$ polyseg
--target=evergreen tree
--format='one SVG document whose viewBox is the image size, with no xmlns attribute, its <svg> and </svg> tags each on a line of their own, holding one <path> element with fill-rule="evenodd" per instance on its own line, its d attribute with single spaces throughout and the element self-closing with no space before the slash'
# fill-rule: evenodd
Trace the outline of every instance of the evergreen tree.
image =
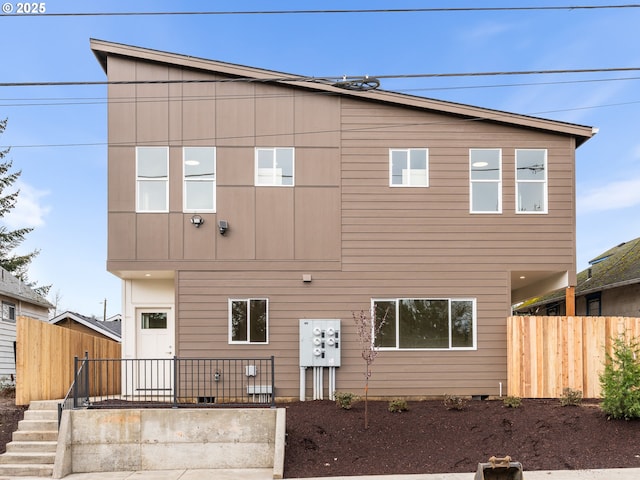
<svg viewBox="0 0 640 480">
<path fill-rule="evenodd" d="M 20 255 L 15 253 L 15 249 L 25 240 L 25 236 L 34 229 L 29 227 L 10 230 L 5 224 L 0 224 L 0 266 L 27 284 L 45 298 L 51 286 L 43 286 L 37 287 L 28 280 L 28 268 L 32 260 L 39 254 L 39 249 L 26 254 Z M 0 220 L 16 206 L 19 190 L 12 193 L 5 194 L 5 190 L 11 187 L 21 175 L 21 171 L 12 171 L 12 160 L 5 159 L 11 148 L 0 150 Z M 0 120 L 0 136 L 4 132 L 8 119 Z"/>
</svg>

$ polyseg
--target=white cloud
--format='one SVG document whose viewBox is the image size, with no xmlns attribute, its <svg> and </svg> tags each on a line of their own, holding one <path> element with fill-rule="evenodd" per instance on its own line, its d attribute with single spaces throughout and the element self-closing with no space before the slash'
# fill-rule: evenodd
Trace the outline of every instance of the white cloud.
<svg viewBox="0 0 640 480">
<path fill-rule="evenodd" d="M 45 217 L 52 208 L 44 204 L 43 200 L 50 192 L 39 190 L 25 183 L 18 181 L 15 185 L 20 191 L 15 208 L 8 213 L 3 219 L 3 223 L 10 229 L 34 227 L 39 227 L 45 224 Z"/>
<path fill-rule="evenodd" d="M 578 198 L 577 203 L 577 207 L 580 213 L 585 213 L 620 209 L 640 205 L 640 178 L 612 182 L 601 187 L 595 188 Z"/>
</svg>

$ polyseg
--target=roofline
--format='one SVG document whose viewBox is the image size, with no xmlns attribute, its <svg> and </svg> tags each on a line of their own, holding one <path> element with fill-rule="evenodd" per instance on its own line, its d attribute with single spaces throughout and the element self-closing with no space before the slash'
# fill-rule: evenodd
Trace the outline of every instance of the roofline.
<svg viewBox="0 0 640 480">
<path fill-rule="evenodd" d="M 433 110 L 454 115 L 472 118 L 571 136 L 576 139 L 576 147 L 581 145 L 597 133 L 597 128 L 581 125 L 485 108 L 382 90 L 372 90 L 365 92 L 346 90 L 321 81 L 312 82 L 308 77 L 218 61 L 101 40 L 91 38 L 90 47 L 103 69 L 107 74 L 107 55 L 114 55 L 155 62 L 170 64 L 198 70 L 220 73 L 241 78 L 245 77 L 261 81 L 283 83 L 283 77 L 287 78 L 286 84 L 302 88 L 334 93 L 339 95 L 401 105 L 421 109 Z"/>
<path fill-rule="evenodd" d="M 106 336 L 119 343 L 121 343 L 122 339 L 107 329 L 102 328 L 98 328 L 98 326 L 86 321 L 86 319 L 79 315 L 73 312 L 67 311 L 49 320 L 48 319 L 48 323 L 55 325 L 62 320 L 67 318 L 71 318 L 77 322 L 93 330 Z"/>
</svg>

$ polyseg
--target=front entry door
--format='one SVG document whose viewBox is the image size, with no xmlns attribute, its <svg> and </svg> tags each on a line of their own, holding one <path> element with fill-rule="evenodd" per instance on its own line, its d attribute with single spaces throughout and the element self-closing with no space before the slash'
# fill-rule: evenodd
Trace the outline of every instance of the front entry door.
<svg viewBox="0 0 640 480">
<path fill-rule="evenodd" d="M 167 308 L 146 308 L 137 310 L 136 318 L 137 322 L 137 357 L 143 363 L 137 370 L 137 385 L 138 395 L 151 395 L 156 396 L 171 395 L 173 390 L 173 362 L 169 361 L 173 356 L 175 351 L 174 347 L 175 333 L 172 310 Z"/>
</svg>

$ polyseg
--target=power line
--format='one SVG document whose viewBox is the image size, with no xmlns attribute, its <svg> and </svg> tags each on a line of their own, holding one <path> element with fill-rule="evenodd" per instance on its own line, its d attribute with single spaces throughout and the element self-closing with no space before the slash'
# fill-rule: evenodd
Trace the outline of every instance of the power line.
<svg viewBox="0 0 640 480">
<path fill-rule="evenodd" d="M 270 10 L 248 11 L 185 11 L 151 12 L 63 12 L 59 13 L 51 12 L 41 13 L 37 12 L 29 13 L 6 13 L 0 14 L 3 17 L 33 17 L 37 16 L 52 17 L 76 17 L 135 16 L 182 16 L 205 15 L 213 16 L 250 15 L 306 15 L 329 14 L 354 14 L 429 13 L 483 12 L 508 11 L 524 12 L 537 11 L 560 11 L 617 9 L 640 8 L 640 4 L 621 4 L 617 5 L 584 5 L 562 6 L 534 6 L 512 7 L 449 7 L 415 8 L 369 9 L 328 9 L 306 10 Z"/>
<path fill-rule="evenodd" d="M 158 80 L 92 81 L 63 81 L 29 82 L 0 82 L 0 87 L 39 87 L 62 86 L 91 86 L 114 85 L 194 84 L 243 82 L 252 83 L 304 82 L 328 84 L 339 81 L 361 80 L 363 77 L 344 76 L 313 77 L 295 76 L 260 79 L 249 77 L 243 77 L 223 79 L 192 79 Z M 471 72 L 443 73 L 398 74 L 384 75 L 367 75 L 371 77 L 381 79 L 447 78 L 462 77 L 499 76 L 532 75 L 542 75 L 626 72 L 640 71 L 640 67 L 618 67 L 614 68 L 565 69 L 543 70 Z"/>
<path fill-rule="evenodd" d="M 454 125 L 454 123 L 447 121 L 432 121 L 428 122 L 418 122 L 395 124 L 378 124 L 344 129 L 332 130 L 322 130 L 299 132 L 295 134 L 304 135 L 334 133 L 342 131 L 355 132 L 363 132 L 377 130 L 383 128 L 402 128 L 416 126 Z M 10 148 L 47 148 L 62 147 L 66 148 L 73 147 L 135 147 L 140 145 L 130 142 L 91 142 L 85 143 L 45 144 L 13 145 L 0 145 L 0 150 Z M 279 133 L 255 135 L 255 134 L 209 138 L 183 138 L 178 141 L 182 142 L 231 140 L 250 138 L 264 138 L 288 135 L 293 135 L 293 132 L 287 133 Z M 536 116 L 552 113 L 557 113 L 584 110 L 594 108 L 601 108 L 630 105 L 635 104 L 640 104 L 640 100 L 626 102 L 553 110 L 535 112 L 523 115 Z M 157 141 L 146 142 L 145 145 L 153 144 L 163 146 L 169 145 L 176 142 L 177 140 L 166 139 Z M 474 117 L 458 121 L 469 122 L 491 121 L 492 117 Z"/>
<path fill-rule="evenodd" d="M 203 95 L 172 97 L 162 96 L 138 98 L 134 96 L 121 96 L 108 98 L 104 97 L 36 97 L 0 98 L 0 102 L 25 102 L 23 103 L 0 103 L 0 107 L 25 107 L 93 105 L 138 103 L 173 102 L 182 102 L 205 101 L 215 99 L 219 101 L 255 98 L 263 99 L 272 98 L 290 98 L 294 95 L 290 93 L 272 93 L 268 94 L 241 94 L 225 96 Z M 620 81 L 638 81 L 640 77 L 622 77 L 618 78 L 593 79 L 546 82 L 506 83 L 475 85 L 468 85 L 398 89 L 392 90 L 397 93 L 477 89 L 502 88 L 553 85 L 567 85 L 585 83 L 596 83 Z M 318 91 L 306 95 L 335 95 L 335 93 Z"/>
</svg>

